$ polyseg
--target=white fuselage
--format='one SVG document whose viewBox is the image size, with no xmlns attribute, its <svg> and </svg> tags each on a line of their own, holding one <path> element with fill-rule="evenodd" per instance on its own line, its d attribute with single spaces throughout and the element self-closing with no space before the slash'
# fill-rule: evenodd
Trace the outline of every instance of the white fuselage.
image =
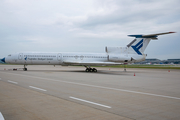
<svg viewBox="0 0 180 120">
<path fill-rule="evenodd" d="M 6 62 L 7 63 L 16 64 L 20 64 L 37 65 L 64 65 L 62 64 L 66 65 L 62 62 L 66 61 L 81 62 L 99 61 L 107 62 L 108 56 L 106 53 L 102 54 L 91 54 L 73 53 L 19 53 L 15 54 L 7 55 L 9 56 L 5 58 Z"/>
<path fill-rule="evenodd" d="M 126 55 L 125 53 L 124 55 L 112 54 L 110 55 L 106 53 L 32 53 L 25 53 L 21 52 L 19 53 L 11 54 L 6 57 L 5 60 L 6 63 L 14 64 L 33 65 L 113 65 L 126 63 L 130 63 L 135 62 L 135 61 L 130 59 L 133 58 L 131 57 L 136 58 L 136 63 L 138 61 L 141 61 L 145 59 L 145 56 Z"/>
</svg>

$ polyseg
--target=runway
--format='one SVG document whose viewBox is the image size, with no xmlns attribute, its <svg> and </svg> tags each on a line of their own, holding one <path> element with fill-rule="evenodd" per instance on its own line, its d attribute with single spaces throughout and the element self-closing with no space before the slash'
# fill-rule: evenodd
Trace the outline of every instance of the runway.
<svg viewBox="0 0 180 120">
<path fill-rule="evenodd" d="M 87 120 L 96 119 L 100 120 L 111 119 L 124 120 L 129 119 L 148 120 L 157 119 L 159 120 L 180 119 L 180 74 L 180 70 L 171 70 L 163 69 L 165 70 L 151 69 L 128 69 L 125 73 L 122 68 L 117 68 L 97 67 L 98 71 L 97 73 L 88 73 L 84 72 L 85 68 L 81 67 L 41 66 L 28 66 L 28 71 L 23 71 L 19 69 L 16 71 L 10 70 L 13 68 L 20 68 L 23 66 L 7 65 L 0 65 L 0 111 L 5 119 L 11 120 L 28 119 L 60 119 L 67 120 L 80 119 Z"/>
</svg>

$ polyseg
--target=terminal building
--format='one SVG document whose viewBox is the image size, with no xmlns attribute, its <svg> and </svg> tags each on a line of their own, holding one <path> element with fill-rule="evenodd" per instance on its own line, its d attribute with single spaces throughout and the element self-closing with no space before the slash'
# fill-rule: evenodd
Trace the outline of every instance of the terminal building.
<svg viewBox="0 0 180 120">
<path fill-rule="evenodd" d="M 169 63 L 180 64 L 180 59 L 167 59 L 168 64 Z"/>
</svg>

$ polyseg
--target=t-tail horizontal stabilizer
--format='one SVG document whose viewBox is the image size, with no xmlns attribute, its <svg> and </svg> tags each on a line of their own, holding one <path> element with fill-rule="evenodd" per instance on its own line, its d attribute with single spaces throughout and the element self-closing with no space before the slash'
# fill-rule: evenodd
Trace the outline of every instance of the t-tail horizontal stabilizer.
<svg viewBox="0 0 180 120">
<path fill-rule="evenodd" d="M 159 33 L 155 34 L 143 35 L 127 35 L 130 37 L 143 38 L 155 38 L 159 36 L 160 35 L 169 34 L 174 33 L 176 32 L 166 32 L 164 33 Z"/>
</svg>

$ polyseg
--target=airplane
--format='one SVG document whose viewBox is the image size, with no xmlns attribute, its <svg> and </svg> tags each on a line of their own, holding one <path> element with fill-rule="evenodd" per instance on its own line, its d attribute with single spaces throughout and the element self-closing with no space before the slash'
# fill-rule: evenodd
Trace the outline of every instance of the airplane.
<svg viewBox="0 0 180 120">
<path fill-rule="evenodd" d="M 11 54 L 10 54 L 2 59 L 0 59 L 0 61 L 5 63 L 14 64 L 24 65 L 23 71 L 27 71 L 26 65 L 60 65 L 64 66 L 73 65 L 80 65 L 86 67 L 85 71 L 88 72 L 97 72 L 97 68 L 92 68 L 89 66 L 102 66 L 115 65 L 119 65 L 144 61 L 147 55 L 144 52 L 146 48 L 150 41 L 151 40 L 157 40 L 159 35 L 170 34 L 176 32 L 164 32 L 166 33 L 161 33 L 145 35 L 127 35 L 130 37 L 135 37 L 135 39 L 129 43 L 126 47 L 105 47 L 105 53 L 84 53 L 58 52 L 48 53 L 38 52 L 40 53 L 34 52 L 22 52 Z"/>
</svg>

